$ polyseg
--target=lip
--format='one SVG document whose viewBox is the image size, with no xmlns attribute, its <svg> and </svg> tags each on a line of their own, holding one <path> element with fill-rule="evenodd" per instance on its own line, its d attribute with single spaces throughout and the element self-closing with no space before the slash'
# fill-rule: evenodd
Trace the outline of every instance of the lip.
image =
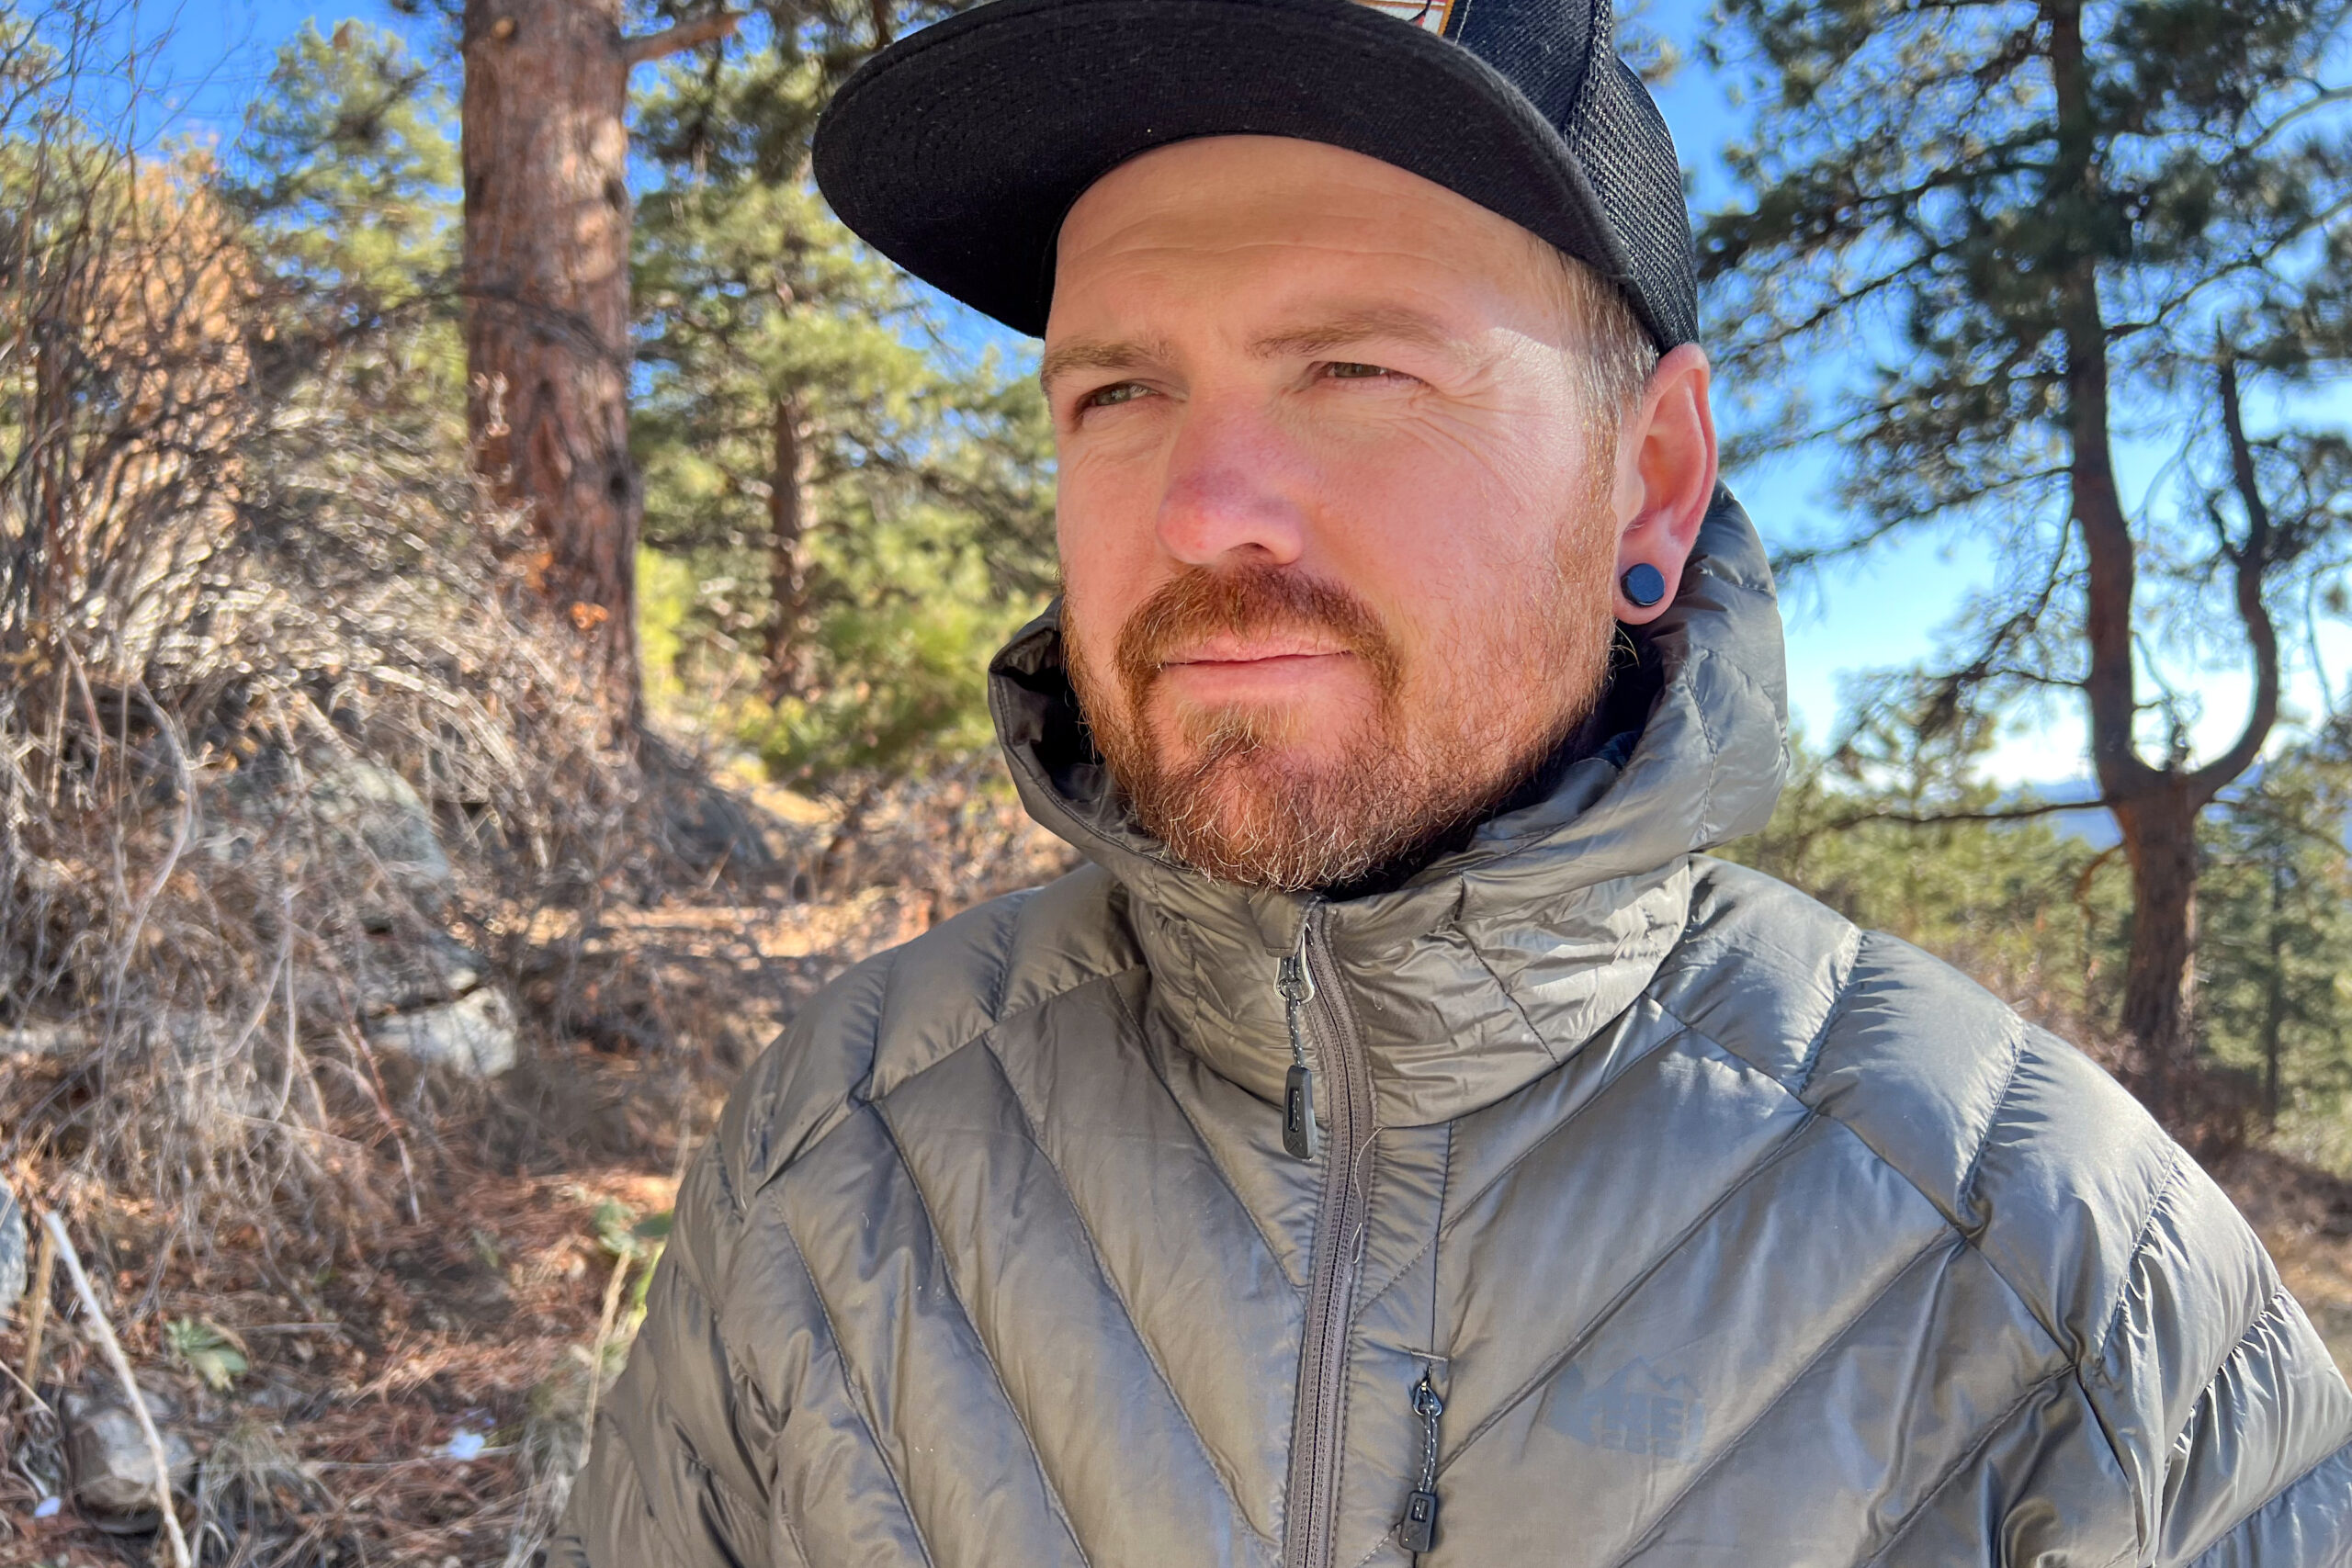
<svg viewBox="0 0 2352 1568">
<path fill-rule="evenodd" d="M 1238 666 L 1272 666 L 1350 656 L 1350 650 L 1312 636 L 1278 634 L 1270 636 L 1215 637 L 1182 653 L 1162 660 L 1162 668 Z"/>
<path fill-rule="evenodd" d="M 1352 655 L 1340 651 L 1254 652 L 1249 657 L 1210 659 L 1197 655 L 1162 664 L 1159 673 L 1166 691 L 1180 702 L 1285 701 L 1328 688 L 1358 663 Z"/>
</svg>

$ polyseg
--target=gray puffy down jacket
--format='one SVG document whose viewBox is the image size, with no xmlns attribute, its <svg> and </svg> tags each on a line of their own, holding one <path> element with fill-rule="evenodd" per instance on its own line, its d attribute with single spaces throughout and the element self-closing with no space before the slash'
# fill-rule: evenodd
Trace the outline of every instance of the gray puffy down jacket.
<svg viewBox="0 0 2352 1568">
<path fill-rule="evenodd" d="M 1405 1565 L 1418 1546 L 1430 1568 L 2182 1563 L 2335 1568 L 2352 1560 L 2352 1395 L 2248 1228 L 2202 1172 L 2100 1070 L 1944 965 L 1747 870 L 1695 855 L 1766 820 L 1785 765 L 1780 626 L 1757 536 L 1725 499 L 1674 609 L 1649 635 L 1657 692 L 1636 741 L 1576 764 L 1548 799 L 1508 812 L 1398 890 L 1340 903 L 1238 889 L 1182 869 L 1125 823 L 1077 727 L 1048 616 L 999 657 L 992 697 L 1026 805 L 1094 863 L 1050 886 L 979 907 L 843 976 L 748 1074 L 688 1180 L 630 1365 L 605 1407 L 554 1560 L 600 1568 L 995 1568 Z M 1311 1159 L 1285 1150 L 1294 1070 L 1293 1021 L 1320 1126 Z"/>
</svg>

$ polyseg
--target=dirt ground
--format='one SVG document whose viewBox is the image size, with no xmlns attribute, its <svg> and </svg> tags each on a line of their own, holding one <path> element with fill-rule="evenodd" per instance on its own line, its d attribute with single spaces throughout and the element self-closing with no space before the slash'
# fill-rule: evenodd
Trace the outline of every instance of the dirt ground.
<svg viewBox="0 0 2352 1568">
<path fill-rule="evenodd" d="M 184 1511 L 201 1523 L 200 1560 L 214 1565 L 418 1564 L 432 1568 L 524 1562 L 557 1508 L 598 1362 L 617 1362 L 641 1258 L 620 1258 L 635 1224 L 669 1210 L 684 1156 L 707 1134 L 729 1077 L 809 995 L 851 961 L 918 933 L 938 911 L 931 895 L 878 887 L 833 903 L 746 905 L 683 899 L 611 915 L 585 944 L 611 1005 L 586 1009 L 576 1038 L 546 1043 L 500 1092 L 504 1122 L 521 1130 L 487 1157 L 424 1160 L 421 1185 L 386 1194 L 388 1216 L 345 1263 L 293 1279 L 269 1258 L 266 1236 L 242 1233 L 173 1255 L 160 1274 L 105 1266 L 110 1238 L 93 1235 L 88 1246 L 117 1302 L 133 1304 L 129 1348 L 161 1399 L 176 1404 L 202 1458 L 200 1494 Z M 2232 1156 L 2216 1172 L 2259 1231 L 2340 1362 L 2352 1369 L 2352 1183 L 2258 1149 Z M 25 1313 L 0 1336 L 0 1427 L 11 1461 L 0 1477 L 0 1566 L 116 1568 L 156 1561 L 154 1536 L 106 1536 L 67 1506 L 36 1517 L 62 1482 L 56 1421 L 12 1377 L 26 1362 Z M 249 1363 L 223 1393 L 205 1387 L 163 1339 L 174 1318 L 217 1326 Z M 51 1404 L 66 1386 L 103 1383 L 93 1337 L 71 1314 L 50 1317 L 40 1382 Z M 524 977 L 526 1005 L 532 988 L 567 983 L 561 973 Z M 138 1235 L 140 1215 L 124 1214 L 124 1236 Z"/>
<path fill-rule="evenodd" d="M 851 962 L 924 930 L 938 902 L 930 895 L 874 887 L 836 902 L 736 905 L 678 898 L 644 910 L 612 910 L 582 943 L 545 945 L 582 955 L 590 982 L 558 968 L 522 976 L 522 997 L 580 982 L 574 1038 L 542 1042 L 495 1092 L 483 1148 L 417 1149 L 411 1178 L 386 1193 L 386 1214 L 334 1268 L 289 1271 L 257 1231 L 217 1236 L 141 1269 L 153 1217 L 118 1203 L 119 1231 L 79 1241 L 126 1321 L 125 1346 L 159 1404 L 175 1405 L 201 1458 L 201 1495 L 183 1512 L 212 1531 L 194 1543 L 207 1564 L 498 1564 L 544 1533 L 576 1441 L 601 1341 L 608 1366 L 623 1354 L 629 1292 L 646 1265 L 632 1258 L 611 1318 L 604 1311 L 618 1263 L 612 1241 L 670 1209 L 684 1156 L 708 1134 L 728 1081 L 806 998 Z M 64 1481 L 54 1406 L 67 1387 L 107 1388 L 96 1341 L 72 1311 L 48 1317 L 36 1404 L 13 1375 L 27 1364 L 27 1311 L 0 1333 L 0 1432 L 11 1461 L 0 1474 L 0 1568 L 111 1568 L 149 1562 L 155 1536 L 108 1537 L 66 1506 L 38 1516 Z M 206 1388 L 165 1341 L 163 1324 L 189 1319 L 220 1330 L 248 1364 L 225 1393 Z"/>
<path fill-rule="evenodd" d="M 2266 1150 L 2247 1148 L 2221 1162 L 2215 1174 L 2265 1241 L 2285 1281 L 2328 1345 L 2339 1366 L 2352 1377 L 2352 1182 Z"/>
</svg>

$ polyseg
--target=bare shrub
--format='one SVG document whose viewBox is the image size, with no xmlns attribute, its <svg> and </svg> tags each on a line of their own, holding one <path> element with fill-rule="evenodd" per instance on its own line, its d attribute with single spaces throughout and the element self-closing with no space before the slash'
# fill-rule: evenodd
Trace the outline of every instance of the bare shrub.
<svg viewBox="0 0 2352 1568">
<path fill-rule="evenodd" d="M 202 162 L 145 160 L 75 110 L 72 91 L 106 41 L 107 17 L 67 6 L 40 31 L 0 22 L 0 1113 L 10 1157 L 73 1172 L 59 1191 L 112 1193 L 108 1213 L 76 1215 L 105 1233 L 134 1193 L 182 1244 L 202 1248 L 256 1215 L 261 1247 L 331 1245 L 392 1201 L 416 1210 L 413 1127 L 362 1028 L 368 1013 L 447 979 L 413 971 L 417 952 L 514 949 L 539 905 L 600 898 L 619 862 L 624 820 L 641 793 L 629 758 L 605 749 L 559 628 L 542 623 L 513 518 L 481 506 L 461 448 L 382 428 L 338 390 L 334 359 L 356 349 L 319 300 L 307 301 L 319 335 L 299 345 L 232 217 L 208 195 Z M 293 357 L 304 375 L 261 374 Z"/>
<path fill-rule="evenodd" d="M 1067 852 L 1026 822 L 994 764 L 862 780 L 828 812 L 718 789 L 701 760 L 647 735 L 618 738 L 587 686 L 576 632 L 547 611 L 525 520 L 485 501 L 457 415 L 386 400 L 408 319 L 280 276 L 202 157 L 137 154 L 114 120 L 76 97 L 95 74 L 137 83 L 101 0 L 51 0 L 36 28 L 0 8 L 0 1169 L 38 1205 L 64 1213 L 133 1355 L 166 1367 L 170 1314 L 294 1331 L 254 1342 L 254 1382 L 303 1404 L 300 1433 L 219 1390 L 188 1390 L 208 1442 L 190 1535 L 203 1562 L 265 1564 L 413 1557 L 526 1562 L 551 1527 L 578 1457 L 583 1413 L 622 1337 L 558 1269 L 594 1198 L 571 1174 L 653 1181 L 707 1125 L 719 1084 L 840 966 L 981 898 L 1061 870 Z M 492 1083 L 422 1066 L 388 1049 L 382 1021 L 493 990 L 512 1000 L 524 1046 L 516 1070 Z M 0 1438 L 26 1504 L 57 1485 L 53 1422 L 0 1393 Z M 502 1403 L 519 1429 L 469 1470 L 437 1458 L 449 1405 Z M 48 1371 L 70 1382 L 85 1359 L 68 1318 L 52 1327 Z M 560 1360 L 563 1347 L 605 1346 L 595 1365 Z M 547 1266 L 481 1261 L 512 1244 Z M 504 1325 L 517 1295 L 536 1327 Z"/>
</svg>

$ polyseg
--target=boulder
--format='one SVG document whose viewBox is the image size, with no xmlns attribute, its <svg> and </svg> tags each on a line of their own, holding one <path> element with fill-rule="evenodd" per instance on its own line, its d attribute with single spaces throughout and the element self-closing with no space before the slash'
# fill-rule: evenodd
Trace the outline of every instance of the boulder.
<svg viewBox="0 0 2352 1568">
<path fill-rule="evenodd" d="M 379 866 L 390 886 L 429 912 L 447 901 L 454 874 L 428 807 L 405 778 L 391 769 L 341 752 L 308 756 L 300 768 L 282 753 L 267 752 L 232 775 L 209 809 L 196 840 L 197 850 L 223 864 L 242 864 L 266 844 L 280 843 L 288 816 L 306 812 L 325 852 L 338 866 L 357 895 Z"/>
<path fill-rule="evenodd" d="M 347 837 L 368 853 L 401 890 L 432 901 L 445 895 L 454 869 L 438 840 L 431 814 L 413 787 L 398 772 L 347 757 L 313 773 L 309 792 L 311 807 L 323 829 Z"/>
<path fill-rule="evenodd" d="M 395 1052 L 424 1064 L 447 1066 L 471 1077 L 495 1077 L 514 1067 L 519 1055 L 514 1009 L 502 989 L 484 986 L 452 1002 L 396 1013 L 375 1021 L 367 1025 L 367 1038 L 373 1048 Z"/>
<path fill-rule="evenodd" d="M 466 945 L 435 930 L 413 938 L 402 931 L 368 936 L 359 946 L 355 961 L 357 1010 L 363 1018 L 379 1018 L 456 1000 L 471 993 L 485 980 L 488 962 Z"/>
<path fill-rule="evenodd" d="M 67 1455 L 76 1508 L 96 1528 L 113 1534 L 141 1534 L 160 1528 L 153 1461 L 136 1417 L 119 1391 L 96 1393 L 78 1390 L 67 1392 L 62 1402 Z M 193 1448 L 175 1426 L 177 1403 L 159 1390 L 144 1390 L 146 1404 L 161 1435 L 174 1490 L 186 1491 L 193 1482 L 197 1462 Z"/>
</svg>

